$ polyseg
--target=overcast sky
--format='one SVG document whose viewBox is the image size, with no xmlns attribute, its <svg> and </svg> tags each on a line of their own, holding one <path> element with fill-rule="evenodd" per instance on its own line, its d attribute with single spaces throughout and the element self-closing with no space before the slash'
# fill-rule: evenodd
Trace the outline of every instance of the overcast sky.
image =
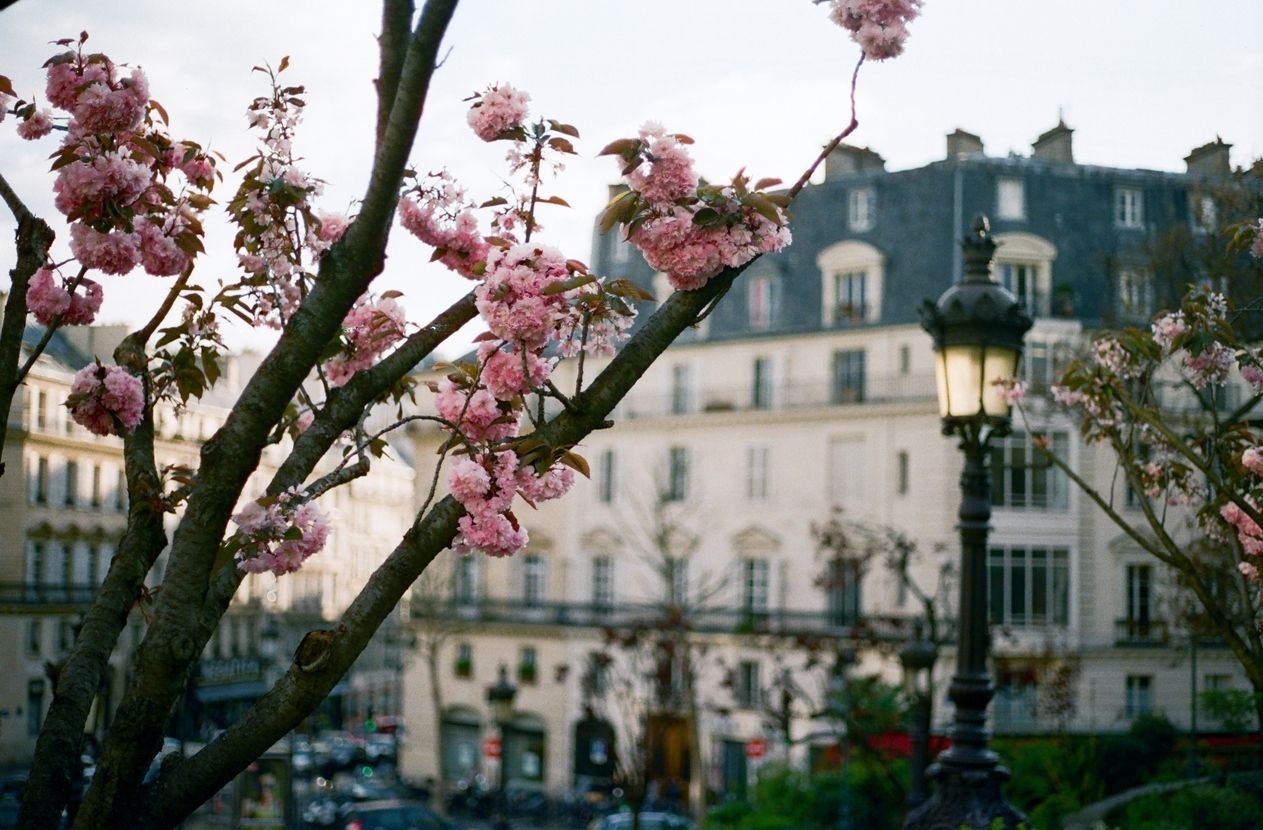
<svg viewBox="0 0 1263 830">
<path fill-rule="evenodd" d="M 859 50 L 810 0 L 516 0 L 464 0 L 446 41 L 446 59 L 435 78 L 413 161 L 420 170 L 448 166 L 479 200 L 496 194 L 505 144 L 482 145 L 465 125 L 463 98 L 492 82 L 507 81 L 532 94 L 532 113 L 567 121 L 581 130 L 580 153 L 555 187 L 575 208 L 548 208 L 542 240 L 581 260 L 590 257 L 591 222 L 617 172 L 611 160 L 593 158 L 599 148 L 651 119 L 694 137 L 699 170 L 710 179 L 725 179 L 743 165 L 753 177 L 775 176 L 792 181 L 847 119 L 847 88 Z M 1075 157 L 1080 163 L 1180 171 L 1189 149 L 1220 137 L 1231 144 L 1234 166 L 1263 156 L 1263 4 L 1260 0 L 1058 0 L 928 0 L 901 58 L 862 67 L 858 95 L 860 127 L 850 140 L 882 153 L 890 170 L 916 167 L 943 157 L 945 135 L 958 127 L 982 136 L 988 155 L 1029 154 L 1031 141 L 1062 118 L 1075 130 Z M 370 158 L 378 10 L 374 2 L 338 0 L 102 3 L 98 0 L 22 0 L 0 14 L 0 72 L 11 77 L 19 94 L 43 93 L 42 62 L 56 50 L 48 42 L 88 30 L 90 47 L 147 70 L 153 95 L 171 114 L 173 135 L 196 140 L 228 155 L 225 173 L 253 151 L 244 118 L 246 104 L 267 88 L 252 66 L 290 56 L 289 82 L 308 86 L 307 120 L 296 144 L 306 168 L 329 183 L 320 208 L 340 212 L 362 193 Z M 429 252 L 405 234 L 396 234 L 382 288 L 400 289 L 412 319 L 423 322 L 470 287 L 469 283 L 428 262 Z M 53 219 L 47 160 L 55 138 L 29 145 L 16 139 L 10 118 L 0 128 L 0 169 L 32 208 Z M 107 282 L 101 322 L 137 322 L 161 295 L 161 282 L 140 273 Z M 233 272 L 229 229 L 213 228 L 200 274 L 204 285 Z M 237 183 L 231 174 L 215 195 L 225 202 Z M 0 238 L 11 239 L 13 220 L 0 214 Z M 3 249 L 0 262 L 5 278 L 14 254 Z M 258 343 L 257 335 L 239 331 L 233 342 Z"/>
</svg>

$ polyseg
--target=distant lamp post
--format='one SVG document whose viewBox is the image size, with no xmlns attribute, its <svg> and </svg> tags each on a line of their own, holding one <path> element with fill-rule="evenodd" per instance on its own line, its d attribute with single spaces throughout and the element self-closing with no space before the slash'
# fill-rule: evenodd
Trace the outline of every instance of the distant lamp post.
<svg viewBox="0 0 1263 830">
<path fill-rule="evenodd" d="M 949 748 L 940 755 L 929 776 L 938 780 L 934 795 L 910 812 L 904 823 L 905 830 L 928 828 L 990 828 L 997 819 L 1003 828 L 1014 828 L 1026 818 L 1002 798 L 1001 785 L 1009 773 L 998 764 L 998 756 L 988 748 L 987 707 L 995 691 L 986 664 L 989 642 L 986 591 L 986 556 L 991 512 L 989 472 L 986 462 L 991 439 L 1009 434 L 1010 404 L 995 380 L 1015 378 L 1025 334 L 1033 323 L 1014 295 L 990 278 L 990 265 L 996 246 L 984 216 L 978 216 L 962 243 L 965 267 L 962 281 L 946 290 L 936 303 L 922 304 L 922 325 L 934 338 L 938 395 L 944 435 L 958 434 L 965 461 L 960 481 L 962 499 L 959 511 L 962 563 L 957 630 L 957 668 L 948 691 L 955 708 Z"/>
<path fill-rule="evenodd" d="M 927 797 L 925 776 L 928 761 L 931 703 L 931 680 L 932 670 L 937 658 L 936 644 L 924 639 L 922 625 L 919 620 L 914 624 L 913 637 L 900 649 L 899 658 L 902 666 L 905 692 L 911 706 L 910 729 L 911 746 L 910 781 L 907 803 L 910 808 L 920 805 Z"/>
<path fill-rule="evenodd" d="M 840 722 L 841 732 L 839 739 L 842 770 L 842 787 L 840 803 L 838 830 L 854 830 L 853 819 L 852 792 L 849 764 L 850 758 L 850 707 L 849 670 L 858 662 L 855 653 L 849 649 L 844 649 L 838 652 L 830 681 L 831 701 L 832 712 Z"/>
<path fill-rule="evenodd" d="M 501 744 L 500 751 L 500 769 L 498 787 L 498 816 L 493 825 L 498 830 L 507 830 L 510 826 L 508 815 L 508 794 L 507 790 L 509 759 L 509 748 L 507 738 L 508 729 L 513 716 L 514 702 L 519 689 L 508 680 L 508 670 L 506 664 L 500 663 L 498 681 L 487 689 L 486 698 L 499 732 Z"/>
<path fill-rule="evenodd" d="M 281 639 L 280 623 L 276 617 L 269 615 L 264 621 L 259 632 L 258 653 L 263 662 L 264 677 L 271 681 L 275 680 L 275 670 L 280 651 Z"/>
</svg>

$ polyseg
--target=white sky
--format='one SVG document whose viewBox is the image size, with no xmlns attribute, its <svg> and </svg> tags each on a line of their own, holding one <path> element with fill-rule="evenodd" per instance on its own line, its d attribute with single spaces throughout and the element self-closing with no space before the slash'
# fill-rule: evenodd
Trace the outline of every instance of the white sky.
<svg viewBox="0 0 1263 830">
<path fill-rule="evenodd" d="M 480 201 L 496 194 L 505 144 L 482 145 L 466 126 L 464 97 L 494 81 L 506 81 L 532 94 L 532 113 L 576 124 L 584 137 L 555 191 L 575 207 L 545 209 L 542 240 L 581 260 L 590 258 L 591 223 L 616 175 L 614 161 L 593 158 L 599 148 L 651 119 L 697 139 L 692 151 L 704 176 L 723 180 L 744 165 L 752 176 L 794 179 L 847 119 L 847 88 L 859 49 L 808 0 L 531 0 L 464 0 L 446 41 L 447 58 L 435 78 L 413 162 L 420 169 L 450 168 Z M 944 135 L 959 127 L 982 136 L 990 155 L 1029 154 L 1029 143 L 1062 115 L 1075 132 L 1075 158 L 1081 163 L 1181 171 L 1187 151 L 1220 135 L 1233 146 L 1234 166 L 1263 156 L 1263 2 L 1253 0 L 1063 0 L 928 0 L 901 58 L 861 69 L 858 98 L 861 125 L 850 141 L 880 151 L 891 170 L 921 166 L 944 156 Z M 251 66 L 291 56 L 287 81 L 308 86 L 307 115 L 297 145 L 309 170 L 329 183 L 320 208 L 341 211 L 362 193 L 370 158 L 379 8 L 366 0 L 159 2 L 102 3 L 98 0 L 22 0 L 0 14 L 0 67 L 21 94 L 43 93 L 42 62 L 56 50 L 48 42 L 90 31 L 89 47 L 147 70 L 153 95 L 171 114 L 173 135 L 198 141 L 228 155 L 225 181 L 214 194 L 225 203 L 238 182 L 228 171 L 253 151 L 243 115 L 248 101 L 268 90 Z M 377 287 L 401 290 L 412 319 L 423 323 L 471 284 L 428 262 L 429 251 L 401 231 L 392 242 L 387 273 Z M 56 138 L 30 144 L 15 138 L 12 117 L 0 125 L 0 169 L 33 209 L 54 220 L 47 160 Z M 101 322 L 139 322 L 157 304 L 164 283 L 140 273 L 107 281 Z M 229 228 L 212 226 L 199 276 L 203 286 L 233 273 Z M 238 345 L 263 343 L 258 332 L 236 331 L 229 338 Z M 0 248 L 0 273 L 6 279 L 14 254 Z M 1 213 L 0 239 L 11 239 L 12 217 Z"/>
</svg>

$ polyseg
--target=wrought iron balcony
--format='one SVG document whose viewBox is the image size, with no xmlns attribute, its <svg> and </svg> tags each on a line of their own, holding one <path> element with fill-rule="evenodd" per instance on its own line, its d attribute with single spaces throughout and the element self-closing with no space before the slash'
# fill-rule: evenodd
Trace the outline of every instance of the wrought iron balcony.
<svg viewBox="0 0 1263 830">
<path fill-rule="evenodd" d="M 912 629 L 912 616 L 874 615 L 851 618 L 828 611 L 774 610 L 753 612 L 739 607 L 696 607 L 672 608 L 661 604 L 643 603 L 598 604 L 574 602 L 537 602 L 518 599 L 484 598 L 473 600 L 447 599 L 427 602 L 414 597 L 410 607 L 412 623 L 423 624 L 428 620 L 463 620 L 473 624 L 500 624 L 520 626 L 609 628 L 618 629 L 640 626 L 664 627 L 679 626 L 693 632 L 712 634 L 799 636 L 899 642 L 905 640 Z"/>
<path fill-rule="evenodd" d="M 1115 646 L 1131 646 L 1152 647 L 1166 645 L 1169 639 L 1167 624 L 1161 620 L 1117 619 L 1116 623 Z"/>
<path fill-rule="evenodd" d="M 99 586 L 95 584 L 49 584 L 27 583 L 0 583 L 0 613 L 16 615 L 71 613 L 85 608 L 95 599 Z"/>
</svg>

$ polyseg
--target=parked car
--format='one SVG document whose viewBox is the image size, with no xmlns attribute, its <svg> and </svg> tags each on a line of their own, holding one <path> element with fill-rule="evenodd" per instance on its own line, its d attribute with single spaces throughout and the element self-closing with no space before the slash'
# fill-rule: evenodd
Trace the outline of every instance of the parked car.
<svg viewBox="0 0 1263 830">
<path fill-rule="evenodd" d="M 671 813 L 651 811 L 641 811 L 640 816 L 640 830 L 694 830 L 695 824 L 686 817 Z M 595 820 L 590 826 L 590 830 L 629 830 L 633 827 L 632 814 L 628 812 L 611 814 Z"/>
<path fill-rule="evenodd" d="M 387 800 L 382 801 L 351 803 L 343 806 L 344 830 L 462 830 L 461 826 L 437 814 L 421 802 L 405 800 Z"/>
</svg>

